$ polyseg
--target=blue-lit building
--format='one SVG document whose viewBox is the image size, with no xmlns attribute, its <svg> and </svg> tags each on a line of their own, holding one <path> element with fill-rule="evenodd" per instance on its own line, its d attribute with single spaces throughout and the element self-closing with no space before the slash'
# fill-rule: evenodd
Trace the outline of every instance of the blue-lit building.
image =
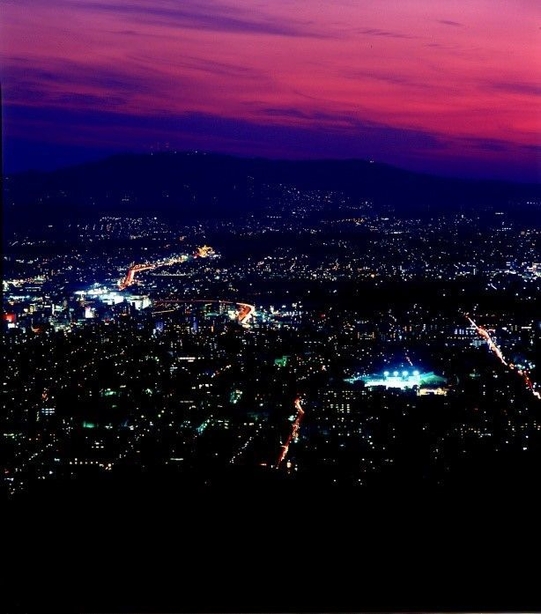
<svg viewBox="0 0 541 614">
<path fill-rule="evenodd" d="M 386 370 L 382 373 L 362 375 L 356 375 L 345 380 L 349 383 L 363 382 L 365 387 L 379 387 L 403 389 L 422 388 L 442 388 L 447 383 L 447 379 L 432 372 L 426 372 L 414 368 L 410 369 L 402 369 Z"/>
</svg>

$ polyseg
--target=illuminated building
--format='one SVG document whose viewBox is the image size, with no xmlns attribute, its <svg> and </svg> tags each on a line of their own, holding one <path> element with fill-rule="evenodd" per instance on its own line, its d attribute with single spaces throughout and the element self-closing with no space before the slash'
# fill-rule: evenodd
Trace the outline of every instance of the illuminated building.
<svg viewBox="0 0 541 614">
<path fill-rule="evenodd" d="M 396 369 L 391 371 L 387 370 L 380 374 L 358 375 L 345 380 L 350 383 L 354 383 L 361 380 L 367 388 L 379 386 L 404 390 L 413 388 L 430 387 L 431 389 L 443 386 L 447 382 L 446 378 L 437 375 L 433 372 L 422 372 L 416 369 L 406 369 L 398 370 Z"/>
<path fill-rule="evenodd" d="M 204 258 L 209 257 L 215 255 L 214 249 L 210 246 L 204 245 L 204 246 L 197 248 L 195 254 L 198 257 Z"/>
</svg>

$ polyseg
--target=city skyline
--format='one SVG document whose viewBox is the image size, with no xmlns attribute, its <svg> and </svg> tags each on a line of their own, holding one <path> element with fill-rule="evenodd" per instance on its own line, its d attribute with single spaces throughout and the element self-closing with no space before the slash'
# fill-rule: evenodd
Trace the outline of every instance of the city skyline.
<svg viewBox="0 0 541 614">
<path fill-rule="evenodd" d="M 158 149 L 199 149 L 240 155 L 295 159 L 318 158 L 351 158 L 370 159 L 432 174 L 540 182 L 539 60 L 535 51 L 540 33 L 539 10 L 535 2 L 497 3 L 477 0 L 459 8 L 449 2 L 435 4 L 420 0 L 398 3 L 387 0 L 376 7 L 344 2 L 332 5 L 277 2 L 267 6 L 244 2 L 176 3 L 164 0 L 158 3 L 118 1 L 110 4 L 64 0 L 46 2 L 6 2 L 4 11 L 2 61 L 4 171 L 11 173 L 32 168 L 48 170 L 125 151 L 150 151 Z"/>
</svg>

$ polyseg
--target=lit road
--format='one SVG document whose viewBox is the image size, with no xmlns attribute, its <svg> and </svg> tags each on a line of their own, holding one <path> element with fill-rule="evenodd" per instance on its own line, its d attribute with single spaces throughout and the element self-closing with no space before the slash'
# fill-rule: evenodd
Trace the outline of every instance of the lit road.
<svg viewBox="0 0 541 614">
<path fill-rule="evenodd" d="M 495 343 L 486 329 L 477 325 L 469 315 L 465 315 L 467 319 L 481 337 L 486 341 L 489 348 L 498 358 L 502 364 L 522 377 L 528 389 L 536 398 L 541 399 L 541 393 L 535 389 L 534 385 L 531 381 L 526 370 L 518 369 L 512 364 L 507 362 L 500 349 Z"/>
<path fill-rule="evenodd" d="M 135 283 L 135 274 L 142 271 L 148 270 L 152 270 L 159 267 L 168 266 L 187 261 L 191 257 L 186 255 L 182 255 L 178 257 L 173 257 L 163 261 L 159 261 L 155 263 L 134 264 L 130 266 L 124 278 L 120 279 L 118 283 L 119 290 L 123 290 Z"/>
<path fill-rule="evenodd" d="M 185 262 L 197 258 L 207 258 L 215 254 L 214 249 L 207 245 L 197 248 L 193 255 L 191 256 L 184 254 L 177 257 L 172 257 L 162 261 L 158 261 L 154 263 L 133 264 L 129 267 L 125 276 L 119 280 L 118 285 L 119 289 L 122 290 L 134 284 L 135 282 L 135 274 L 142 271 L 155 269 L 159 267 L 170 266 L 174 264 Z"/>
<path fill-rule="evenodd" d="M 24 473 L 32 466 L 38 466 L 40 459 L 48 453 L 54 452 L 58 453 L 58 441 L 54 441 L 46 444 L 39 450 L 28 455 L 20 452 L 16 454 L 14 460 L 18 461 L 9 468 L 5 468 L 4 472 L 6 481 L 9 483 L 8 488 L 9 495 L 14 495 L 18 490 L 23 491 L 28 480 Z M 45 479 L 45 476 L 40 476 L 40 479 Z"/>
<path fill-rule="evenodd" d="M 192 256 L 184 254 L 180 256 L 171 258 L 153 263 L 133 264 L 129 267 L 125 276 L 118 281 L 119 290 L 123 290 L 135 283 L 135 277 L 136 273 L 148 270 L 153 270 L 159 267 L 165 267 L 184 262 L 198 258 L 207 258 L 214 255 L 214 250 L 208 246 L 204 246 L 197 249 Z M 162 300 L 154 302 L 158 305 L 169 305 L 182 302 L 190 303 L 195 302 L 216 302 L 226 304 L 233 304 L 239 307 L 237 318 L 238 322 L 246 327 L 255 312 L 255 305 L 242 302 L 217 299 L 193 299 L 195 300 L 174 301 Z"/>
<path fill-rule="evenodd" d="M 234 454 L 230 460 L 230 464 L 236 464 L 239 460 L 258 436 L 260 435 L 263 428 L 263 423 L 259 423 L 255 428 L 252 434 L 248 436 L 248 437 Z"/>
<path fill-rule="evenodd" d="M 285 443 L 281 447 L 279 456 L 276 465 L 277 468 L 279 468 L 281 464 L 285 459 L 287 455 L 291 442 L 297 439 L 302 419 L 305 413 L 300 404 L 300 398 L 297 398 L 294 403 L 295 408 L 297 413 L 294 421 L 292 425 L 290 433 Z"/>
<path fill-rule="evenodd" d="M 482 338 L 486 340 L 489 348 L 498 358 L 504 366 L 509 366 L 506 360 L 505 360 L 501 351 L 496 345 L 492 339 L 490 335 L 486 329 L 477 325 L 469 316 L 465 316 L 468 320 Z"/>
<path fill-rule="evenodd" d="M 120 290 L 122 290 L 134 284 L 135 282 L 135 273 L 146 270 L 151 270 L 155 268 L 155 264 L 139 264 L 137 265 L 133 265 L 129 268 L 127 273 L 125 277 L 118 281 L 118 286 Z"/>
<path fill-rule="evenodd" d="M 180 304 L 203 303 L 214 303 L 234 305 L 239 307 L 237 317 L 238 322 L 246 326 L 248 325 L 250 319 L 254 314 L 256 310 L 255 305 L 242 302 L 219 299 L 158 299 L 154 301 L 154 305 L 159 308 Z M 173 310 L 165 310 L 163 311 L 157 311 L 154 313 L 165 313 Z"/>
</svg>

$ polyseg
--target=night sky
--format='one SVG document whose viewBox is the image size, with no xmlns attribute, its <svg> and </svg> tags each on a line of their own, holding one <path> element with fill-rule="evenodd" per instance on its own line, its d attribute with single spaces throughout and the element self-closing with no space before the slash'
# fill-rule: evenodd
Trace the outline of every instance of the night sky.
<svg viewBox="0 0 541 614">
<path fill-rule="evenodd" d="M 47 170 L 124 151 L 149 152 L 159 149 L 200 150 L 277 158 L 362 158 L 443 175 L 541 181 L 541 0 L 272 0 L 2 0 L 0 41 L 3 108 L 4 171 L 9 173 L 32 168 Z"/>
</svg>

